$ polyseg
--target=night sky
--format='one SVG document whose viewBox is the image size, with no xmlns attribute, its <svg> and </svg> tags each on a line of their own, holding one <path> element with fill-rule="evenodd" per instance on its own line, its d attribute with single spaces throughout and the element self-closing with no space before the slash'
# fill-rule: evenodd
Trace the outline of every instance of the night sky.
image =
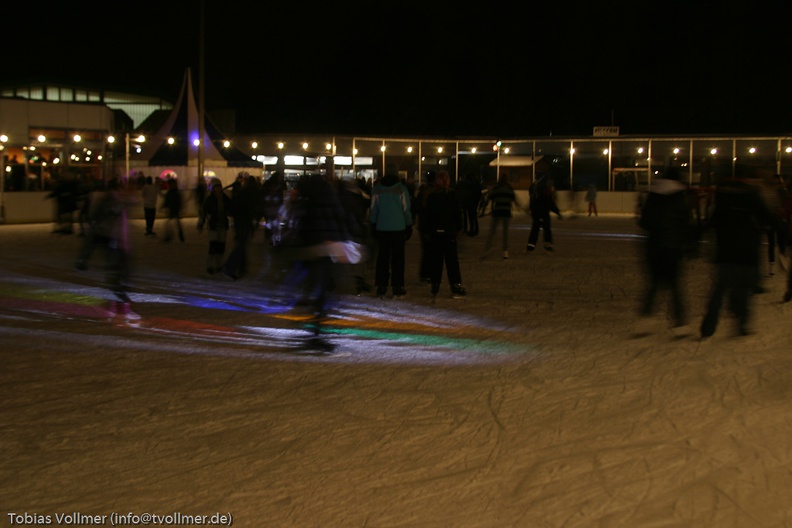
<svg viewBox="0 0 792 528">
<path fill-rule="evenodd" d="M 387 135 L 500 136 L 590 135 L 594 126 L 618 125 L 622 134 L 792 134 L 790 40 L 787 35 L 790 13 L 789 2 L 722 2 L 698 6 L 689 1 L 605 2 L 556 2 L 544 7 L 525 3 L 479 3 L 453 11 L 420 4 L 381 4 L 362 12 L 360 4 L 311 7 L 301 3 L 262 3 L 205 1 L 205 103 L 207 110 L 236 110 L 237 133 L 286 132 Z M 86 1 L 70 6 L 65 3 L 34 10 L 18 4 L 5 6 L 3 41 L 6 50 L 0 84 L 43 79 L 163 95 L 175 101 L 186 66 L 191 68 L 197 86 L 200 68 L 200 3 L 186 7 L 179 2 L 128 2 L 122 13 L 100 2 Z"/>
</svg>

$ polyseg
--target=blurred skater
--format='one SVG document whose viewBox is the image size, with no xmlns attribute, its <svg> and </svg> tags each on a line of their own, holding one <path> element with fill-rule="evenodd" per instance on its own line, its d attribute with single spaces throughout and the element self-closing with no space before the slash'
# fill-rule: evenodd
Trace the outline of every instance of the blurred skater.
<svg viewBox="0 0 792 528">
<path fill-rule="evenodd" d="M 325 320 L 328 314 L 330 293 L 335 283 L 333 258 L 321 249 L 331 243 L 351 240 L 347 222 L 347 215 L 340 201 L 336 185 L 330 183 L 334 176 L 329 168 L 327 175 L 319 174 L 310 175 L 299 186 L 301 206 L 301 217 L 299 221 L 300 240 L 303 246 L 303 256 L 302 263 L 306 269 L 310 295 L 311 318 L 309 324 L 312 335 L 307 342 L 307 347 L 321 352 L 334 350 L 334 346 L 323 337 Z"/>
<path fill-rule="evenodd" d="M 65 234 L 73 234 L 74 212 L 78 210 L 78 182 L 72 173 L 67 172 L 58 179 L 55 188 L 46 196 L 55 200 L 55 226 L 54 233 Z"/>
<path fill-rule="evenodd" d="M 360 244 L 369 254 L 372 242 L 367 219 L 370 197 L 357 180 L 338 180 L 339 198 L 347 216 L 347 225 L 352 240 Z M 371 291 L 372 287 L 366 279 L 367 258 L 358 263 L 351 265 L 356 296 Z"/>
<path fill-rule="evenodd" d="M 128 225 L 128 211 L 130 206 L 139 202 L 131 193 L 123 190 L 118 179 L 110 179 L 106 191 L 97 197 L 91 213 L 91 251 L 95 248 L 104 250 L 105 260 L 106 283 L 116 298 L 109 301 L 106 307 L 107 316 L 111 318 L 120 318 L 131 324 L 136 324 L 141 318 L 132 308 L 132 301 L 128 294 L 128 284 L 131 262 L 131 250 Z M 78 269 L 84 269 L 87 257 L 84 248 L 78 260 Z"/>
<path fill-rule="evenodd" d="M 687 312 L 682 289 L 683 262 L 691 231 L 692 215 L 687 198 L 687 186 L 680 182 L 678 170 L 671 168 L 665 172 L 664 176 L 653 181 L 639 220 L 639 225 L 647 232 L 646 247 L 647 285 L 642 299 L 640 314 L 645 317 L 652 315 L 658 290 L 667 289 L 671 296 L 671 312 L 674 327 L 681 327 L 687 325 Z"/>
<path fill-rule="evenodd" d="M 715 194 L 714 209 L 709 225 L 715 229 L 717 244 L 715 259 L 715 276 L 706 311 L 700 330 L 703 338 L 712 336 L 716 330 L 723 301 L 728 296 L 729 311 L 736 317 L 737 335 L 747 335 L 752 332 L 749 326 L 751 311 L 751 298 L 756 292 L 760 271 L 760 250 L 765 230 L 771 220 L 771 213 L 762 199 L 757 187 L 735 178 L 723 178 L 718 182 Z"/>
</svg>

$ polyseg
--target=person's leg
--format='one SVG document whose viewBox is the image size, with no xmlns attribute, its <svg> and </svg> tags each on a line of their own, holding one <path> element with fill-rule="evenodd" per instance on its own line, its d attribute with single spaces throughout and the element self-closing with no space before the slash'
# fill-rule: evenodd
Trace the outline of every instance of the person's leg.
<svg viewBox="0 0 792 528">
<path fill-rule="evenodd" d="M 431 282 L 431 275 L 429 263 L 429 255 L 431 243 L 430 237 L 425 232 L 419 232 L 420 240 L 420 250 L 419 279 L 423 282 Z"/>
<path fill-rule="evenodd" d="M 165 227 L 165 235 L 163 239 L 164 242 L 169 242 L 171 239 L 173 235 L 173 221 L 174 221 L 173 217 L 169 216 L 167 219 Z"/>
<path fill-rule="evenodd" d="M 320 322 L 327 316 L 327 301 L 331 283 L 332 262 L 328 256 L 310 261 L 309 267 L 313 280 L 314 289 L 313 290 L 313 318 L 316 323 L 315 334 L 320 333 Z"/>
<path fill-rule="evenodd" d="M 527 248 L 528 251 L 534 251 L 535 247 L 538 240 L 541 221 L 540 217 L 536 215 L 532 215 L 532 222 L 528 241 Z"/>
<path fill-rule="evenodd" d="M 392 246 L 391 275 L 391 283 L 394 295 L 403 293 L 405 289 L 405 242 L 403 232 L 395 232 L 393 235 Z"/>
<path fill-rule="evenodd" d="M 653 313 L 654 303 L 660 280 L 660 275 L 659 270 L 661 265 L 655 250 L 649 250 L 647 254 L 647 259 L 646 264 L 647 268 L 646 283 L 644 293 L 642 298 L 640 315 L 645 317 L 649 316 Z"/>
<path fill-rule="evenodd" d="M 76 269 L 83 270 L 87 269 L 88 261 L 96 246 L 98 241 L 98 237 L 91 228 L 86 233 L 82 242 L 75 265 Z"/>
<path fill-rule="evenodd" d="M 499 221 L 499 217 L 491 216 L 490 226 L 484 248 L 485 254 L 491 250 L 492 245 Z"/>
<path fill-rule="evenodd" d="M 146 234 L 149 235 L 153 233 L 154 215 L 154 210 L 151 208 L 144 208 L 144 212 L 146 229 Z"/>
<path fill-rule="evenodd" d="M 378 232 L 377 240 L 378 242 L 378 249 L 376 261 L 375 279 L 377 290 L 377 295 L 384 295 L 387 290 L 388 285 L 390 281 L 390 270 L 392 249 L 390 241 L 387 237 L 387 234 L 383 232 Z"/>
<path fill-rule="evenodd" d="M 431 282 L 431 291 L 432 295 L 436 295 L 438 293 L 442 279 L 443 265 L 443 251 L 439 237 L 434 237 L 429 247 L 428 258 L 428 264 Z"/>
<path fill-rule="evenodd" d="M 463 208 L 462 213 L 462 232 L 469 235 L 471 227 L 469 220 L 469 217 L 466 209 Z"/>
<path fill-rule="evenodd" d="M 238 272 L 239 276 L 243 276 L 247 274 L 248 270 L 248 264 L 249 260 L 248 255 L 250 243 L 253 235 L 252 228 L 246 232 L 244 243 L 241 248 L 240 262 L 238 268 Z"/>
<path fill-rule="evenodd" d="M 140 320 L 140 316 L 132 310 L 131 303 L 131 299 L 128 294 L 126 284 L 128 279 L 129 265 L 128 255 L 124 251 L 117 247 L 118 243 L 107 241 L 111 243 L 105 244 L 106 250 L 106 282 L 117 300 L 108 307 L 108 316 L 111 309 L 115 307 L 115 313 L 130 322 L 136 322 Z"/>
<path fill-rule="evenodd" d="M 674 318 L 674 325 L 678 327 L 687 325 L 687 318 L 686 307 L 683 289 L 681 282 L 682 276 L 682 254 L 671 255 L 669 262 L 669 268 L 671 297 L 672 303 L 672 314 Z"/>
<path fill-rule="evenodd" d="M 478 236 L 479 232 L 479 225 L 477 213 L 475 205 L 474 207 L 468 208 L 467 214 L 469 219 L 470 225 L 470 236 L 474 237 Z"/>
<path fill-rule="evenodd" d="M 748 328 L 749 314 L 749 303 L 754 290 L 758 273 L 753 270 L 750 266 L 735 266 L 733 272 L 733 282 L 730 289 L 729 296 L 729 309 L 736 318 L 738 327 L 738 334 L 745 335 L 749 332 Z"/>
<path fill-rule="evenodd" d="M 207 272 L 211 274 L 216 272 L 222 269 L 223 262 L 223 258 L 226 248 L 227 230 L 222 229 L 220 230 L 212 230 L 208 231 L 209 246 L 207 264 Z"/>
<path fill-rule="evenodd" d="M 240 259 L 240 245 L 236 241 L 228 256 L 222 266 L 223 273 L 227 276 L 235 280 L 238 278 L 238 267 Z"/>
<path fill-rule="evenodd" d="M 546 248 L 551 249 L 554 243 L 552 230 L 550 212 L 543 219 L 543 226 L 544 243 Z"/>
<path fill-rule="evenodd" d="M 498 220 L 501 225 L 502 233 L 502 250 L 507 252 L 509 248 L 508 246 L 510 223 L 510 217 L 502 217 Z"/>
<path fill-rule="evenodd" d="M 458 254 L 458 247 L 456 235 L 448 235 L 443 242 L 443 257 L 444 259 L 449 281 L 452 287 L 462 284 L 462 280 Z"/>
<path fill-rule="evenodd" d="M 713 335 L 717 326 L 720 312 L 729 277 L 729 271 L 726 264 L 716 264 L 716 275 L 715 282 L 709 298 L 706 313 L 702 321 L 700 332 L 703 337 L 708 337 Z"/>
<path fill-rule="evenodd" d="M 247 247 L 252 233 L 247 229 L 241 227 L 236 230 L 234 246 L 230 254 L 223 267 L 225 273 L 235 279 L 245 275 L 247 266 Z"/>
</svg>

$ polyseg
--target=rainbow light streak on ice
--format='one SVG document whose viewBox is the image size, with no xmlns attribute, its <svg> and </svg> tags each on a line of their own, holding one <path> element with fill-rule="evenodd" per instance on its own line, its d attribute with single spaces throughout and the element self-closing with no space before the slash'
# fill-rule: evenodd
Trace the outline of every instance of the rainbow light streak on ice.
<svg viewBox="0 0 792 528">
<path fill-rule="evenodd" d="M 130 295 L 143 319 L 139 325 L 130 327 L 108 317 L 104 307 L 113 294 L 101 286 L 21 275 L 0 279 L 0 334 L 30 335 L 32 339 L 77 342 L 108 341 L 102 350 L 111 352 L 117 334 L 123 335 L 124 348 L 184 354 L 254 358 L 284 357 L 283 352 L 293 353 L 290 357 L 310 357 L 299 352 L 306 338 L 311 335 L 313 322 L 308 314 L 301 311 L 294 298 L 257 292 L 239 293 L 201 284 L 164 286 L 153 283 L 148 291 L 133 290 Z M 536 353 L 525 341 L 525 337 L 498 327 L 497 323 L 441 310 L 410 306 L 405 312 L 405 303 L 372 307 L 356 299 L 338 298 L 321 324 L 321 332 L 338 347 L 345 361 L 370 362 L 444 364 L 472 364 Z"/>
</svg>

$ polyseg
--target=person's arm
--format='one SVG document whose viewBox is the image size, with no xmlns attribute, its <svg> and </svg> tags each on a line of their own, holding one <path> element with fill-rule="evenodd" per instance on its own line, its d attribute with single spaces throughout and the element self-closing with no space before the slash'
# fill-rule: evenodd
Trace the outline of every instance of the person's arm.
<svg viewBox="0 0 792 528">
<path fill-rule="evenodd" d="M 411 207 L 411 201 L 409 192 L 406 186 L 402 186 L 404 187 L 402 194 L 402 207 L 406 226 L 411 227 L 413 222 L 413 217 Z"/>
</svg>

